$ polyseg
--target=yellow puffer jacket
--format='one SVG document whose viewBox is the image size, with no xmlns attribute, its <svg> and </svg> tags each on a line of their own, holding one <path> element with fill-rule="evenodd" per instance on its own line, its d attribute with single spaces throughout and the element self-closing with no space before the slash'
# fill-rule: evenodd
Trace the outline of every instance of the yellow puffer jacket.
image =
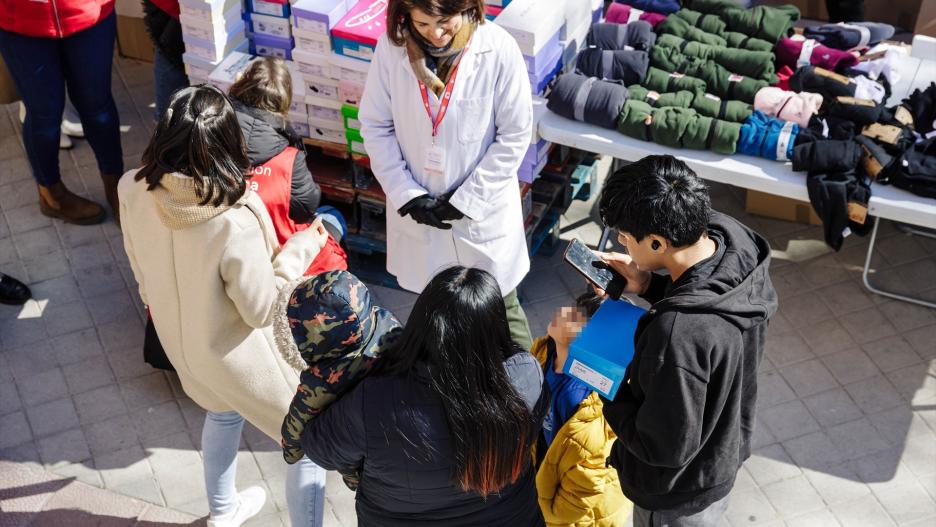
<svg viewBox="0 0 936 527">
<path fill-rule="evenodd" d="M 605 465 L 616 436 L 607 424 L 602 412 L 602 402 L 596 392 L 592 392 L 580 405 L 577 411 L 558 431 L 537 471 L 536 486 L 540 505 L 548 527 L 592 527 L 620 527 L 632 512 L 632 503 L 623 496 L 616 469 Z M 531 352 L 545 367 L 548 356 L 547 338 L 540 338 L 533 345 Z"/>
</svg>

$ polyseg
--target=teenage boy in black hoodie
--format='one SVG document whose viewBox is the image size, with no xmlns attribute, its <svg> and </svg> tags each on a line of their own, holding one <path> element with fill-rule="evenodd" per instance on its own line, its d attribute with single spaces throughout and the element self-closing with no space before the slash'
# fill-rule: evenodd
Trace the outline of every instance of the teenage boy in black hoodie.
<svg viewBox="0 0 936 527">
<path fill-rule="evenodd" d="M 777 309 L 777 297 L 768 274 L 769 248 L 765 240 L 736 220 L 711 210 L 709 191 L 692 170 L 673 156 L 648 156 L 617 171 L 604 183 L 599 206 L 604 223 L 618 231 L 618 238 L 630 254 L 604 253 L 603 260 L 628 281 L 624 291 L 639 294 L 653 305 L 637 324 L 634 358 L 626 373 L 626 381 L 613 402 L 605 402 L 604 415 L 618 437 L 609 461 L 618 470 L 623 493 L 634 502 L 634 526 L 694 527 L 716 525 L 727 507 L 727 498 L 742 463 L 749 457 L 754 426 L 758 366 L 762 356 L 768 320 Z M 654 272 L 667 270 L 668 276 Z"/>
</svg>

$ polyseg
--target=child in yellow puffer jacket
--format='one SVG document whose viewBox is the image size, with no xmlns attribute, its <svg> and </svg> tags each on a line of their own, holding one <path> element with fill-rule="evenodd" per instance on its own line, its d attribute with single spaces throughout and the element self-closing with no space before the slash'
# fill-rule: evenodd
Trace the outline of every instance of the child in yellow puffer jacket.
<svg viewBox="0 0 936 527">
<path fill-rule="evenodd" d="M 548 336 L 537 339 L 530 350 L 544 367 L 544 382 L 549 385 L 552 398 L 543 429 L 534 451 L 537 467 L 536 484 L 540 505 L 548 527 L 621 527 L 632 511 L 632 503 L 623 495 L 616 470 L 605 463 L 615 438 L 602 413 L 602 402 L 598 394 L 575 378 L 562 373 L 562 367 L 568 354 L 568 346 L 600 304 L 600 297 L 587 293 L 577 300 L 578 308 L 566 307 L 561 309 L 549 326 Z"/>
</svg>

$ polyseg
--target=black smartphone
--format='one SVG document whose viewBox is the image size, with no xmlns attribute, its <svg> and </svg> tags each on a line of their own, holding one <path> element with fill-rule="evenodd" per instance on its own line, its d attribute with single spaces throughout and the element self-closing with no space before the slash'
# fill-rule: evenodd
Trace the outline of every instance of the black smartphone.
<svg viewBox="0 0 936 527">
<path fill-rule="evenodd" d="M 575 238 L 569 244 L 564 254 L 564 259 L 592 283 L 603 290 L 607 290 L 609 284 L 614 277 L 614 273 L 609 269 L 601 267 L 596 267 L 595 263 L 603 264 L 603 261 L 579 239 Z"/>
</svg>

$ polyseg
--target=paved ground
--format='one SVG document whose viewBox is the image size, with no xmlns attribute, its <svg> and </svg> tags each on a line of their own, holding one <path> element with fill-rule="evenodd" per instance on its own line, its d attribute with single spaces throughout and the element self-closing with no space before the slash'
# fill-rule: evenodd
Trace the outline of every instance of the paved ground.
<svg viewBox="0 0 936 527">
<path fill-rule="evenodd" d="M 0 108 L 0 270 L 28 280 L 37 298 L 22 309 L 0 308 L 0 525 L 155 525 L 187 523 L 207 513 L 198 446 L 203 413 L 183 395 L 175 376 L 151 369 L 141 362 L 142 320 L 134 285 L 115 225 L 73 228 L 40 216 L 12 105 Z M 841 252 L 833 255 L 823 246 L 820 228 L 744 215 L 742 191 L 717 185 L 712 191 L 717 208 L 736 216 L 769 238 L 775 250 L 772 277 L 781 297 L 781 310 L 772 323 L 760 383 L 757 449 L 740 474 L 725 523 L 735 527 L 759 525 L 820 526 L 934 525 L 936 506 L 936 312 L 865 293 L 859 277 L 868 240 L 850 237 Z M 874 281 L 936 298 L 936 241 L 903 235 L 890 223 L 884 223 Z M 135 165 L 151 133 L 151 66 L 119 60 L 113 84 L 124 127 L 123 145 L 128 167 Z M 240 485 L 264 484 L 273 498 L 253 525 L 276 526 L 285 521 L 284 467 L 276 444 L 250 427 L 245 434 L 238 475 Z M 553 311 L 583 289 L 583 282 L 557 256 L 536 258 L 521 291 L 535 334 L 542 334 Z M 88 143 L 79 140 L 74 150 L 61 154 L 65 184 L 103 202 L 102 190 Z M 354 526 L 353 497 L 337 479 L 329 477 L 327 526 Z M 577 235 L 594 244 L 600 231 L 589 219 L 591 203 L 576 203 L 563 220 L 564 238 Z M 375 286 L 378 300 L 405 318 L 414 296 Z"/>
</svg>

